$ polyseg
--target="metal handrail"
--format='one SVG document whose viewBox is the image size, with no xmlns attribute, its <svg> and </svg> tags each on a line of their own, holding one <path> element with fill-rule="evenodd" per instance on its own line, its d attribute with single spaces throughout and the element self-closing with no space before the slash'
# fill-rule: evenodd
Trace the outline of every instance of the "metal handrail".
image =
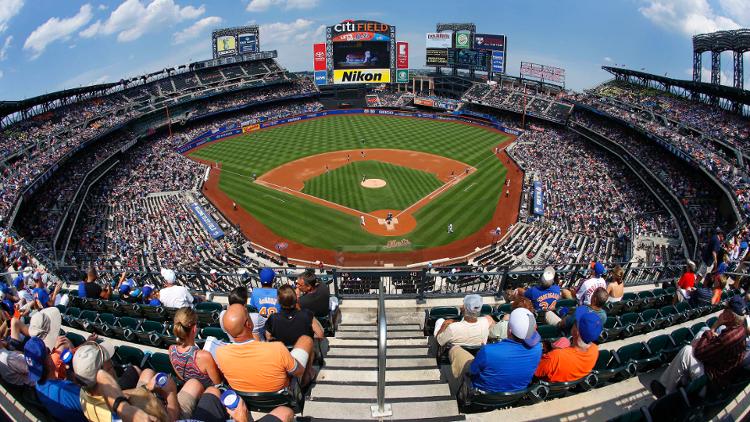
<svg viewBox="0 0 750 422">
<path fill-rule="evenodd" d="M 379 283 L 377 324 L 378 334 L 377 341 L 378 347 L 377 404 L 371 407 L 372 417 L 386 417 L 392 415 L 391 405 L 385 404 L 386 368 L 387 362 L 387 354 L 386 350 L 387 342 L 387 324 L 385 306 L 384 285 L 381 277 Z"/>
</svg>

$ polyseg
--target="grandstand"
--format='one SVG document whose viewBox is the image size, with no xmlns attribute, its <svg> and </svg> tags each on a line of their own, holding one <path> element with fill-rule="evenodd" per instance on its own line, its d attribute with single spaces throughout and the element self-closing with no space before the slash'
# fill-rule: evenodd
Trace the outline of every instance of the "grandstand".
<svg viewBox="0 0 750 422">
<path fill-rule="evenodd" d="M 371 420 L 482 421 L 511 420 L 702 420 L 747 418 L 750 366 L 747 361 L 750 219 L 750 127 L 741 107 L 725 107 L 700 96 L 720 95 L 704 84 L 684 81 L 687 96 L 639 83 L 608 67 L 617 78 L 580 93 L 556 85 L 498 73 L 484 80 L 471 73 L 421 72 L 397 88 L 387 84 L 318 88 L 317 79 L 287 71 L 270 51 L 197 62 L 126 80 L 1 103 L 0 262 L 3 268 L 0 296 L 0 409 L 10 420 L 64 420 L 71 414 L 89 421 L 102 415 L 134 421 L 150 409 L 137 405 L 135 387 L 146 383 L 165 419 L 200 419 L 204 399 L 218 405 L 223 419 L 244 419 L 219 395 L 232 389 L 255 418 L 269 413 L 283 420 L 338 421 Z M 485 219 L 468 254 L 453 253 L 392 266 L 376 252 L 373 266 L 348 265 L 344 245 L 330 254 L 342 259 L 311 261 L 294 256 L 293 239 L 259 239 L 269 233 L 239 221 L 234 195 L 222 204 L 206 190 L 256 182 L 258 176 L 235 156 L 224 162 L 196 159 L 190 153 L 230 137 L 251 143 L 254 132 L 324 117 L 333 113 L 353 135 L 345 160 L 364 158 L 376 135 L 361 128 L 349 114 L 381 115 L 419 125 L 431 119 L 503 134 L 503 139 L 476 153 L 476 166 L 492 157 L 503 177 L 484 195 L 500 197 L 493 215 L 481 216 L 477 204 L 456 201 L 449 206 Z M 449 176 L 440 189 L 472 189 L 476 167 L 467 165 Z M 57 385 L 78 391 L 72 411 L 53 404 L 48 389 Z M 396 253 L 432 256 L 409 243 L 408 232 L 387 239 Z M 251 196 L 272 214 L 286 203 L 282 193 Z M 333 218 L 309 221 L 303 223 L 320 227 L 321 237 L 340 229 Z M 347 216 L 363 234 L 368 236 L 364 215 Z M 466 139 L 448 139 L 446 149 L 468 148 Z M 495 214 L 513 215 L 510 225 L 495 227 Z M 446 210 L 425 205 L 415 219 Z M 331 142 L 333 133 L 321 131 L 314 142 Z M 234 175 L 208 184 L 220 169 Z M 721 93 L 741 102 L 747 91 Z M 166 386 L 156 387 L 157 373 L 167 374 Z M 316 176 L 329 175 L 329 162 L 318 167 Z M 387 228 L 393 215 L 373 220 Z M 87 346 L 97 352 L 83 365 Z M 416 144 L 414 131 L 402 135 Z M 73 350 L 72 364 L 62 356 Z"/>
</svg>

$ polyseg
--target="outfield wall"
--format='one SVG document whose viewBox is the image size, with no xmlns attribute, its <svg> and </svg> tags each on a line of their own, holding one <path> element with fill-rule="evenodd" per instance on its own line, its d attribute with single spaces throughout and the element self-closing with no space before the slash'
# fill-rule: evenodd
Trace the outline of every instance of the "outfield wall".
<svg viewBox="0 0 750 422">
<path fill-rule="evenodd" d="M 219 131 L 208 136 L 204 134 L 175 149 L 176 153 L 183 154 L 193 149 L 212 142 L 241 134 L 285 124 L 333 115 L 353 115 L 357 114 L 382 115 L 419 118 L 437 120 L 462 122 L 492 128 L 511 135 L 520 136 L 521 132 L 515 129 L 508 128 L 498 123 L 490 123 L 467 117 L 462 117 L 460 112 L 456 114 L 413 112 L 398 110 L 370 109 L 347 109 L 345 110 L 333 110 L 317 112 L 247 125 L 240 127 L 226 128 L 222 127 Z"/>
</svg>

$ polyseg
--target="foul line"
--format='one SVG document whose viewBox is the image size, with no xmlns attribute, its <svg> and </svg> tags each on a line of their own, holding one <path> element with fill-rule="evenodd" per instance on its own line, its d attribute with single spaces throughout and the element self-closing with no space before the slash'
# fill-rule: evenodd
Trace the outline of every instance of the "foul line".
<svg viewBox="0 0 750 422">
<path fill-rule="evenodd" d="M 468 187 L 463 190 L 465 192 L 469 190 L 469 189 L 475 185 L 476 185 L 476 182 L 473 182 L 473 183 L 468 186 Z"/>
</svg>

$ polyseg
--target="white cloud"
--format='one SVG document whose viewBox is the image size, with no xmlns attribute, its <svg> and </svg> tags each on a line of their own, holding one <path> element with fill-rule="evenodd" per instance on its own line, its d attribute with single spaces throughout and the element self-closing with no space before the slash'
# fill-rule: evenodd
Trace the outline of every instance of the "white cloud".
<svg viewBox="0 0 750 422">
<path fill-rule="evenodd" d="M 251 0 L 246 9 L 249 12 L 262 12 L 274 7 L 281 7 L 286 10 L 292 10 L 296 9 L 301 10 L 313 9 L 318 4 L 318 0 Z"/>
<path fill-rule="evenodd" d="M 740 22 L 747 24 L 750 13 L 748 9 L 747 0 L 719 0 L 721 7 L 720 12 L 707 0 L 642 0 L 643 6 L 639 8 L 640 13 L 652 22 L 669 30 L 682 33 L 689 36 L 701 33 L 706 33 L 721 30 L 737 29 L 741 27 Z"/>
<path fill-rule="evenodd" d="M 260 33 L 259 35 L 261 39 L 268 43 L 284 43 L 293 40 L 305 39 L 307 37 L 313 35 L 312 28 L 314 22 L 306 19 L 299 18 L 291 23 L 278 22 L 267 24 L 262 24 L 259 29 Z"/>
<path fill-rule="evenodd" d="M 25 41 L 23 49 L 32 51 L 32 59 L 39 57 L 50 43 L 62 39 L 67 39 L 80 28 L 90 21 L 93 15 L 91 5 L 86 4 L 82 6 L 77 14 L 68 18 L 62 18 L 54 17 L 49 19 L 33 31 Z"/>
<path fill-rule="evenodd" d="M 13 37 L 12 35 L 7 37 L 6 38 L 3 44 L 0 48 L 0 61 L 4 61 L 7 57 L 7 54 L 12 42 Z"/>
<path fill-rule="evenodd" d="M 1 69 L 0 72 L 0 80 L 4 75 L 4 73 Z"/>
<path fill-rule="evenodd" d="M 13 17 L 17 15 L 20 11 L 24 4 L 24 0 L 0 0 L 0 33 L 4 32 L 8 28 L 8 24 Z"/>
<path fill-rule="evenodd" d="M 205 7 L 202 5 L 198 7 L 188 6 L 180 6 L 173 0 L 153 0 L 144 6 L 142 0 L 125 0 L 114 10 L 106 20 L 102 22 L 98 21 L 80 33 L 82 37 L 89 38 L 99 34 L 104 35 L 111 35 L 117 33 L 117 40 L 121 42 L 134 41 L 146 33 L 162 28 L 166 25 L 170 25 L 184 21 L 196 19 L 205 13 Z"/>
<path fill-rule="evenodd" d="M 603 61 L 604 60 L 606 62 L 610 63 L 614 60 L 610 57 L 604 57 Z"/>
<path fill-rule="evenodd" d="M 180 44 L 197 37 L 205 30 L 212 27 L 215 27 L 221 23 L 222 19 L 216 16 L 210 16 L 197 21 L 192 25 L 174 34 L 174 44 Z"/>
</svg>

